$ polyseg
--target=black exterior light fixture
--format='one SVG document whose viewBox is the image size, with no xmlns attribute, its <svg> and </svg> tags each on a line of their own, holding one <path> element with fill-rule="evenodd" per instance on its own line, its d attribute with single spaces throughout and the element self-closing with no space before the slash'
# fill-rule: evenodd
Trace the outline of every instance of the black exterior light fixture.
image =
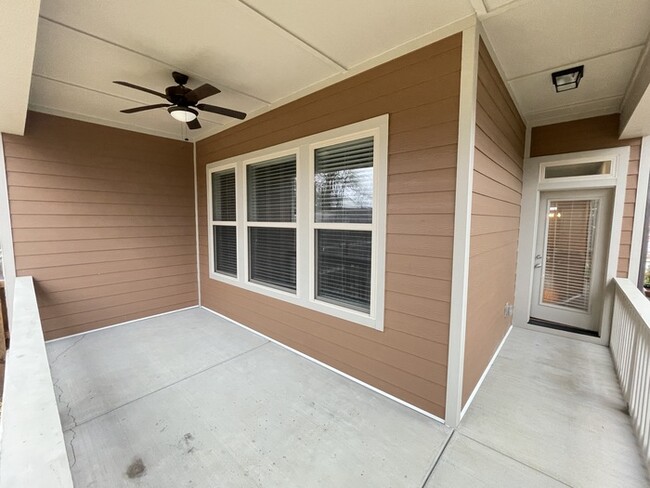
<svg viewBox="0 0 650 488">
<path fill-rule="evenodd" d="M 578 66 L 552 73 L 552 79 L 557 93 L 570 90 L 577 88 L 584 73 L 584 65 Z"/>
</svg>

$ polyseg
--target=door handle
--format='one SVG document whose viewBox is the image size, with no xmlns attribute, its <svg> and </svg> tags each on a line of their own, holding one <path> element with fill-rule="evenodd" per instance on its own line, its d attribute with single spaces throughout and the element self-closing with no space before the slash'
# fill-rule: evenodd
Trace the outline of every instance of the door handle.
<svg viewBox="0 0 650 488">
<path fill-rule="evenodd" d="M 534 268 L 541 268 L 542 266 L 542 264 L 540 263 L 538 263 L 534 265 Z"/>
</svg>

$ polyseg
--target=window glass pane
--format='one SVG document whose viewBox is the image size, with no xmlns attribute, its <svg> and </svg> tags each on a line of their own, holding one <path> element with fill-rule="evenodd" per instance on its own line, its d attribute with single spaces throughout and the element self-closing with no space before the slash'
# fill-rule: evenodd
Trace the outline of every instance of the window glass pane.
<svg viewBox="0 0 650 488">
<path fill-rule="evenodd" d="M 296 218 L 296 155 L 291 155 L 265 162 L 247 166 L 248 220 L 252 222 L 295 222 Z"/>
<path fill-rule="evenodd" d="M 315 150 L 315 222 L 372 223 L 374 137 L 365 138 L 321 148 Z"/>
<path fill-rule="evenodd" d="M 236 221 L 236 201 L 235 178 L 235 168 L 228 170 L 212 173 L 212 189 L 213 221 Z"/>
<path fill-rule="evenodd" d="M 574 177 L 596 175 L 601 175 L 610 174 L 611 170 L 611 161 L 605 161 L 601 162 L 580 163 L 544 167 L 544 175 L 546 179 L 570 177 Z"/>
<path fill-rule="evenodd" d="M 319 299 L 368 312 L 370 307 L 372 234 L 368 231 L 326 230 L 320 229 L 316 231 L 317 250 L 316 296 Z"/>
<path fill-rule="evenodd" d="M 249 232 L 249 279 L 253 282 L 257 282 L 292 291 L 296 291 L 296 229 L 286 228 L 250 227 Z"/>
<path fill-rule="evenodd" d="M 214 261 L 215 271 L 234 276 L 237 276 L 237 247 L 236 226 L 213 226 L 214 235 L 213 236 L 215 263 Z"/>
</svg>

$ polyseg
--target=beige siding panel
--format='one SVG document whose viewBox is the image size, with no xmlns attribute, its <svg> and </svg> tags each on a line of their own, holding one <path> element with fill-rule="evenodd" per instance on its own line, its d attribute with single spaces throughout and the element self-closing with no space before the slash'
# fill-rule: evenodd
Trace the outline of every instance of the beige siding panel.
<svg viewBox="0 0 650 488">
<path fill-rule="evenodd" d="M 203 301 L 211 308 L 436 415 L 444 416 L 451 263 L 460 76 L 460 36 L 456 35 L 341 82 L 248 121 L 198 143 L 199 233 Z M 214 281 L 207 277 L 207 204 L 205 192 L 205 164 L 363 120 L 386 113 L 390 114 L 389 133 L 387 244 L 387 284 L 384 332 L 378 331 Z"/>
<path fill-rule="evenodd" d="M 542 156 L 625 146 L 630 146 L 630 158 L 625 198 L 626 208 L 623 221 L 623 234 L 631 229 L 634 217 L 633 213 L 636 200 L 637 179 L 639 165 L 641 138 L 618 140 L 619 120 L 619 113 L 533 128 L 531 136 L 531 156 Z M 617 271 L 617 277 L 627 277 L 629 262 L 627 258 L 619 259 Z M 624 239 L 622 234 L 619 252 L 621 256 L 630 256 L 630 239 Z"/>
<path fill-rule="evenodd" d="M 25 136 L 3 135 L 7 159 L 7 175 L 16 259 L 17 274 L 34 276 L 46 340 L 197 304 L 195 229 L 194 224 L 192 147 L 185 143 L 37 113 L 28 112 Z"/>
<path fill-rule="evenodd" d="M 521 201 L 525 126 L 484 45 L 481 41 L 478 77 L 477 114 L 469 274 L 467 319 L 463 387 L 463 404 L 467 401 L 508 328 L 511 318 L 504 316 L 504 304 L 514 302 L 515 271 Z"/>
</svg>

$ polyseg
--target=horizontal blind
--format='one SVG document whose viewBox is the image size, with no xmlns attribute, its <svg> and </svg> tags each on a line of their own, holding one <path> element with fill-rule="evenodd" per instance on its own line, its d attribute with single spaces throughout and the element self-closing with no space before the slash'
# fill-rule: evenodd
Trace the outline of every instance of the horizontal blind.
<svg viewBox="0 0 650 488">
<path fill-rule="evenodd" d="M 247 188 L 248 220 L 252 222 L 296 222 L 296 155 L 290 155 L 283 157 L 247 166 Z"/>
<path fill-rule="evenodd" d="M 213 221 L 236 221 L 236 197 L 235 174 L 235 168 L 212 173 L 212 194 L 213 216 Z"/>
<path fill-rule="evenodd" d="M 215 225 L 213 228 L 213 236 L 215 263 L 214 262 L 215 271 L 233 276 L 237 276 L 237 228 L 234 226 L 225 226 Z"/>
<path fill-rule="evenodd" d="M 598 200 L 549 201 L 548 214 L 547 238 L 545 254 L 545 272 L 543 282 L 543 302 L 588 312 L 591 287 L 592 261 L 598 205 Z"/>
<path fill-rule="evenodd" d="M 368 312 L 370 308 L 371 280 L 372 234 L 367 231 L 327 230 L 316 229 L 317 257 L 316 296 L 320 299 Z"/>
<path fill-rule="evenodd" d="M 266 284 L 279 288 L 294 291 L 296 290 L 296 230 L 291 228 L 253 227 L 249 227 L 249 281 Z"/>
<path fill-rule="evenodd" d="M 374 137 L 367 137 L 356 140 L 316 149 L 315 154 L 315 222 L 360 223 L 372 223 L 373 183 Z"/>
</svg>

